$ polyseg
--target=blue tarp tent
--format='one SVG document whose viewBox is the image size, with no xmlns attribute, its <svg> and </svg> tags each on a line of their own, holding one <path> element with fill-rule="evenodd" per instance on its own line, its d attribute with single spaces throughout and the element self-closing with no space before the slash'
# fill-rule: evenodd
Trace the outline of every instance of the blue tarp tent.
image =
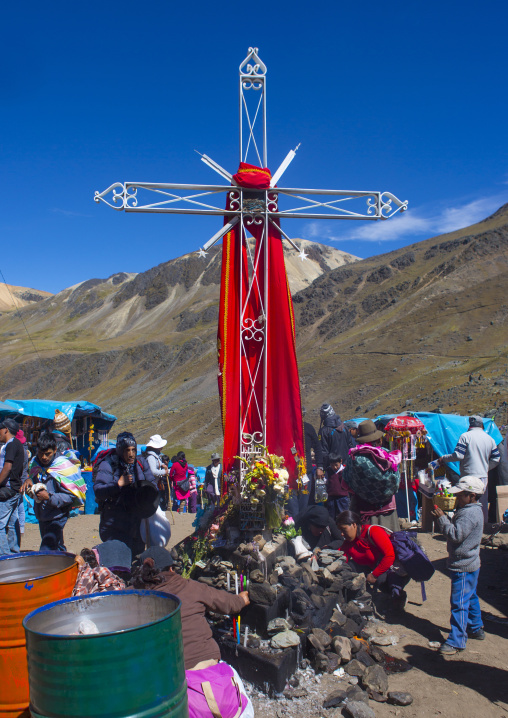
<svg viewBox="0 0 508 718">
<path fill-rule="evenodd" d="M 414 415 L 424 424 L 427 431 L 427 437 L 432 447 L 438 456 L 452 453 L 461 434 L 468 430 L 469 426 L 469 422 L 468 417 L 459 416 L 450 414 L 441 414 L 426 412 L 415 412 Z M 497 426 L 493 420 L 488 418 L 483 418 L 484 429 L 494 440 L 498 444 L 502 442 L 503 438 Z M 449 465 L 456 473 L 460 473 L 458 463 L 453 463 Z"/>
<path fill-rule="evenodd" d="M 452 453 L 461 434 L 468 430 L 469 426 L 468 416 L 461 416 L 453 414 L 444 414 L 428 412 L 408 412 L 408 415 L 417 417 L 425 425 L 428 440 L 437 455 L 440 456 Z M 483 418 L 484 428 L 498 445 L 504 439 L 493 419 Z M 390 419 L 402 414 L 391 414 L 377 416 L 375 420 L 383 429 Z M 451 463 L 450 467 L 458 474 L 460 469 L 458 463 Z"/>
<path fill-rule="evenodd" d="M 58 410 L 65 414 L 71 422 L 75 418 L 88 417 L 93 418 L 96 422 L 98 429 L 109 430 L 116 420 L 116 416 L 105 413 L 99 406 L 86 401 L 65 402 L 49 400 L 16 400 L 6 399 L 5 404 L 8 408 L 23 416 L 36 417 L 44 419 L 54 419 L 55 411 Z"/>
<path fill-rule="evenodd" d="M 13 417 L 18 415 L 19 411 L 13 407 L 5 403 L 0 401 L 0 416 L 1 418 L 8 417 Z"/>
</svg>

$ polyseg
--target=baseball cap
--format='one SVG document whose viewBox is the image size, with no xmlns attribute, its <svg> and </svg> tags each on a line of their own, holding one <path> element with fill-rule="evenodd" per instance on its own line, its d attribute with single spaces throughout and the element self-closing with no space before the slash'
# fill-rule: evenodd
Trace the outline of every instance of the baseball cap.
<svg viewBox="0 0 508 718">
<path fill-rule="evenodd" d="M 485 487 L 483 482 L 480 478 L 473 476 L 463 476 L 455 486 L 448 489 L 449 493 L 455 494 L 464 491 L 469 493 L 473 493 L 477 495 L 482 495 L 485 491 Z"/>
<path fill-rule="evenodd" d="M 15 420 L 11 418 L 4 418 L 0 424 L 0 429 L 4 428 L 8 430 L 15 437 L 20 428 L 19 424 Z"/>
</svg>

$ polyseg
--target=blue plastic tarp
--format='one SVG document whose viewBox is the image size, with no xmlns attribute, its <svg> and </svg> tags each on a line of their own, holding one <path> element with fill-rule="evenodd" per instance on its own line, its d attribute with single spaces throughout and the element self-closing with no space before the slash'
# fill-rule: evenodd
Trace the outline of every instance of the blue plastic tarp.
<svg viewBox="0 0 508 718">
<path fill-rule="evenodd" d="M 460 435 L 469 429 L 469 418 L 450 414 L 441 414 L 426 412 L 415 412 L 414 415 L 424 424 L 427 431 L 427 437 L 432 447 L 438 456 L 449 454 L 453 452 L 457 444 Z M 484 428 L 487 433 L 492 437 L 497 445 L 504 439 L 493 419 L 483 418 Z M 458 463 L 449 463 L 450 466 L 458 475 L 460 472 Z"/>
<path fill-rule="evenodd" d="M 13 417 L 19 414 L 19 411 L 13 407 L 1 401 L 0 402 L 0 417 L 3 418 L 9 416 L 9 417 Z"/>
<path fill-rule="evenodd" d="M 54 419 L 55 411 L 58 410 L 65 414 L 71 421 L 76 418 L 88 416 L 100 419 L 111 426 L 116 420 L 116 416 L 106 413 L 99 406 L 86 401 L 66 402 L 36 399 L 32 400 L 16 400 L 6 399 L 5 404 L 11 409 L 15 409 L 17 413 L 26 416 L 47 419 Z"/>
</svg>

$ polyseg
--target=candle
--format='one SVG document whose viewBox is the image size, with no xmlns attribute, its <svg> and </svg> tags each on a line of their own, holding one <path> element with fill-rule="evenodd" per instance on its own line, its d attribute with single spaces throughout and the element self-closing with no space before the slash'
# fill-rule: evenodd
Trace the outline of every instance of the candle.
<svg viewBox="0 0 508 718">
<path fill-rule="evenodd" d="M 227 587 L 228 593 L 231 589 L 231 579 L 229 571 L 227 574 Z"/>
<path fill-rule="evenodd" d="M 244 636 L 244 644 L 243 642 L 244 647 L 247 647 L 248 632 L 249 630 L 248 626 L 245 627 Z"/>
<path fill-rule="evenodd" d="M 238 575 L 236 571 L 235 574 L 235 592 L 238 596 Z"/>
<path fill-rule="evenodd" d="M 237 626 L 237 643 L 240 644 L 241 636 L 241 619 L 239 615 L 237 621 L 238 621 Z"/>
</svg>

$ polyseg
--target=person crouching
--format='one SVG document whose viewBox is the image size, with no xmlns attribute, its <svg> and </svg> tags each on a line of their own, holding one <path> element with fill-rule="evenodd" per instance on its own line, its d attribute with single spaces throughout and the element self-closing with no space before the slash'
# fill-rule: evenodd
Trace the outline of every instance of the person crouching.
<svg viewBox="0 0 508 718">
<path fill-rule="evenodd" d="M 451 579 L 451 632 L 440 648 L 440 654 L 451 655 L 465 649 L 468 637 L 481 640 L 485 639 L 479 601 L 476 591 L 480 569 L 480 558 L 479 553 L 484 521 L 482 505 L 478 501 L 484 492 L 484 484 L 481 478 L 470 476 L 464 476 L 449 491 L 456 494 L 456 510 L 453 519 L 449 519 L 439 507 L 435 506 L 432 513 L 437 520 L 438 529 L 447 539 L 448 558 L 447 566 Z"/>
<path fill-rule="evenodd" d="M 411 579 L 406 572 L 397 567 L 395 550 L 388 533 L 383 526 L 362 524 L 360 515 L 350 511 L 345 511 L 337 516 L 337 525 L 344 539 L 341 549 L 344 553 L 348 562 L 356 564 L 359 570 L 365 572 L 367 584 L 373 586 L 392 597 L 392 607 L 402 609 L 405 605 L 407 597 L 404 588 Z"/>
</svg>

